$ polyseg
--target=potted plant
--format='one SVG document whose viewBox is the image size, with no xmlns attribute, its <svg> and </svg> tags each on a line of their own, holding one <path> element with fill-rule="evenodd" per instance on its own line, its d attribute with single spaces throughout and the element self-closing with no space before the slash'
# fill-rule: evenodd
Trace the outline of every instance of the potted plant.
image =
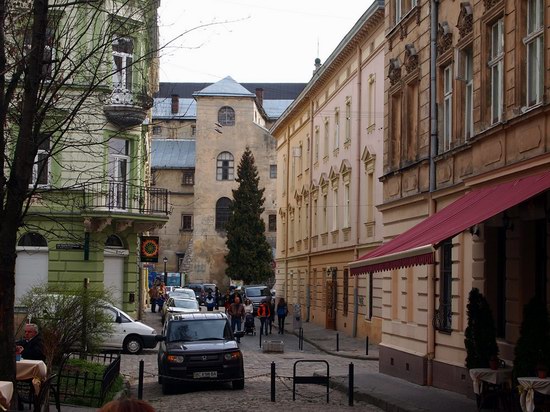
<svg viewBox="0 0 550 412">
<path fill-rule="evenodd" d="M 537 376 L 540 370 L 542 374 L 546 373 L 547 369 L 550 364 L 550 322 L 547 309 L 546 304 L 539 299 L 534 298 L 524 306 L 523 315 L 523 319 L 521 324 L 519 337 L 515 348 L 514 371 L 514 377 Z"/>
<path fill-rule="evenodd" d="M 500 361 L 498 358 L 499 349 L 496 340 L 496 330 L 491 310 L 487 301 L 477 288 L 473 288 L 470 292 L 467 308 L 468 323 L 465 332 L 465 346 L 467 354 L 466 359 L 466 367 L 469 369 L 491 367 L 490 362 L 498 368 Z"/>
</svg>

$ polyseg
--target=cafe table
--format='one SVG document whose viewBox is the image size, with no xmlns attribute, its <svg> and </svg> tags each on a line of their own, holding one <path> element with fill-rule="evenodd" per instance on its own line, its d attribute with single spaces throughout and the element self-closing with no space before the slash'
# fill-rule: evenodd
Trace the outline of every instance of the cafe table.
<svg viewBox="0 0 550 412">
<path fill-rule="evenodd" d="M 5 410 L 9 409 L 14 390 L 13 383 L 8 381 L 0 381 L 0 410 Z"/>
<path fill-rule="evenodd" d="M 22 359 L 16 362 L 16 380 L 20 381 L 31 380 L 36 394 L 38 394 L 40 390 L 41 383 L 47 378 L 47 369 L 46 365 L 43 361 L 37 360 L 32 360 Z"/>
<path fill-rule="evenodd" d="M 535 408 L 534 399 L 534 391 L 538 392 L 544 395 L 550 395 L 550 378 L 524 377 L 519 377 L 517 378 L 521 391 L 520 402 L 521 408 L 523 412 L 533 412 Z"/>
<path fill-rule="evenodd" d="M 511 403 L 510 394 L 510 390 L 512 386 L 512 367 L 497 368 L 499 369 L 481 368 L 470 369 L 469 371 L 473 384 L 473 388 L 477 401 L 478 409 L 483 408 L 486 402 L 491 398 L 496 397 L 494 402 L 497 402 L 496 410 L 507 410 Z"/>
</svg>

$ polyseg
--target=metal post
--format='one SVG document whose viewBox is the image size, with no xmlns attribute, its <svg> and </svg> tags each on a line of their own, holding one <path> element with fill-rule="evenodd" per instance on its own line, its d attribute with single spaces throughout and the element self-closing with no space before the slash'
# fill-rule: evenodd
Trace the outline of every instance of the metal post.
<svg viewBox="0 0 550 412">
<path fill-rule="evenodd" d="M 143 399 L 143 387 L 144 367 L 144 363 L 143 359 L 139 361 L 139 368 L 138 387 L 138 399 Z"/>
<path fill-rule="evenodd" d="M 262 328 L 260 329 L 259 338 L 259 347 L 262 348 Z"/>
<path fill-rule="evenodd" d="M 166 257 L 163 258 L 164 268 L 164 282 L 165 286 L 168 286 L 168 281 L 167 268 L 167 264 L 168 258 Z"/>
<path fill-rule="evenodd" d="M 349 406 L 353 406 L 354 400 L 354 367 L 353 363 L 349 364 L 348 385 L 348 404 Z"/>
<path fill-rule="evenodd" d="M 337 333 L 336 336 L 336 350 L 338 353 L 339 349 L 339 333 Z"/>
<path fill-rule="evenodd" d="M 276 392 L 275 383 L 275 373 L 276 367 L 275 362 L 272 362 L 271 365 L 271 402 L 275 402 L 275 390 Z"/>
<path fill-rule="evenodd" d="M 370 337 L 366 336 L 366 354 L 368 357 L 369 347 L 369 338 Z"/>
</svg>

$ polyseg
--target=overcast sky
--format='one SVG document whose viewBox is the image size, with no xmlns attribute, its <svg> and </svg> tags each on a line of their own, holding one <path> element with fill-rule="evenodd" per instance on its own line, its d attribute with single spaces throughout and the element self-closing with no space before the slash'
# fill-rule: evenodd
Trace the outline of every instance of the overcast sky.
<svg viewBox="0 0 550 412">
<path fill-rule="evenodd" d="M 313 71 L 315 58 L 319 57 L 323 63 L 370 5 L 373 0 L 278 0 L 274 1 L 260 0 L 161 0 L 160 19 L 161 45 L 182 35 L 161 52 L 160 78 L 161 82 L 215 82 L 229 75 L 239 82 L 309 82 Z"/>
</svg>

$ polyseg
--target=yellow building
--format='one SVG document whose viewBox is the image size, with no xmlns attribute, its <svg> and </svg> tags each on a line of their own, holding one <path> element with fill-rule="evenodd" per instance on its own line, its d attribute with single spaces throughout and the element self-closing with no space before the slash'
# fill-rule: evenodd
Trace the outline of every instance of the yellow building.
<svg viewBox="0 0 550 412">
<path fill-rule="evenodd" d="M 329 328 L 345 331 L 356 336 L 369 336 L 372 341 L 380 341 L 382 300 L 381 277 L 361 278 L 350 278 L 348 263 L 380 244 L 382 237 L 382 222 L 375 206 L 382 202 L 382 187 L 378 180 L 382 173 L 384 46 L 384 1 L 376 1 L 361 17 L 323 65 L 318 61 L 312 78 L 303 91 L 272 127 L 271 132 L 277 140 L 277 167 L 280 172 L 277 182 L 278 229 L 277 233 L 276 278 L 277 296 L 285 297 L 290 304 L 301 304 L 302 318 Z"/>
<path fill-rule="evenodd" d="M 548 2 L 541 0 L 516 1 L 490 0 L 465 2 L 422 0 L 416 1 L 386 0 L 386 78 L 385 97 L 383 201 L 379 208 L 383 215 L 385 245 L 351 263 L 351 271 L 361 279 L 377 273 L 383 277 L 382 340 L 380 347 L 380 371 L 412 381 L 471 394 L 471 382 L 465 366 L 464 330 L 467 324 L 466 307 L 470 290 L 475 286 L 487 297 L 495 318 L 500 357 L 512 364 L 524 305 L 535 296 L 548 304 L 549 234 L 550 143 L 548 105 L 545 92 L 550 83 L 546 68 L 550 57 L 544 39 L 548 37 Z"/>
</svg>

